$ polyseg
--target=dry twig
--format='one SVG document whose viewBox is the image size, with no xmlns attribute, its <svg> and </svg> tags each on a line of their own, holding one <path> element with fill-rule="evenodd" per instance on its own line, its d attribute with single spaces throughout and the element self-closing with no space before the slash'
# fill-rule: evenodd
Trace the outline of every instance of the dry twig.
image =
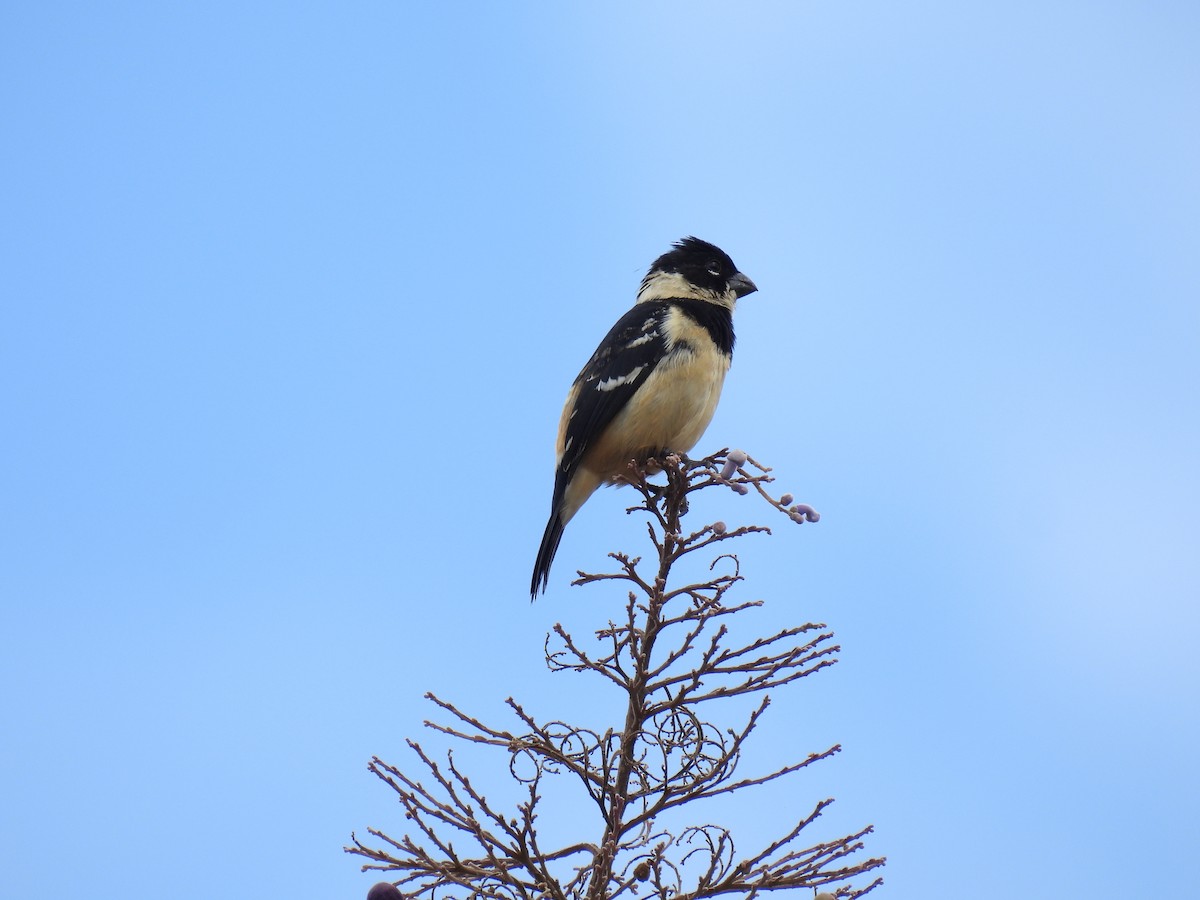
<svg viewBox="0 0 1200 900">
<path fill-rule="evenodd" d="M 426 696 L 449 718 L 449 723 L 425 722 L 428 727 L 455 740 L 491 747 L 508 756 L 509 770 L 525 796 L 514 811 L 497 809 L 456 763 L 452 751 L 440 762 L 410 739 L 424 782 L 375 757 L 368 768 L 397 793 L 410 829 L 399 840 L 369 828 L 374 846 L 357 839 L 346 850 L 370 860 L 362 868 L 391 872 L 404 896 L 490 900 L 602 900 L 649 890 L 660 900 L 696 900 L 730 894 L 751 898 L 764 891 L 824 887 L 845 900 L 863 896 L 881 883 L 879 878 L 856 888 L 850 881 L 883 866 L 883 858 L 857 859 L 870 828 L 800 848 L 801 836 L 833 800 L 820 800 L 796 825 L 762 850 L 738 859 L 731 827 L 708 824 L 673 827 L 680 814 L 700 815 L 706 800 L 773 782 L 839 752 L 838 744 L 772 771 L 737 777 L 744 746 L 771 702 L 766 693 L 832 666 L 839 648 L 824 624 L 806 623 L 733 647 L 725 620 L 761 603 L 728 603 L 727 592 L 742 579 L 735 556 L 722 552 L 714 559 L 707 580 L 672 587 L 671 568 L 684 556 L 768 528 L 752 525 L 729 530 L 721 521 L 685 534 L 681 525 L 695 491 L 724 486 L 744 495 L 752 490 L 795 523 L 818 521 L 815 509 L 769 493 L 770 470 L 739 451 L 722 451 L 698 461 L 673 455 L 632 466 L 628 481 L 643 499 L 629 511 L 646 513 L 654 555 L 646 561 L 614 552 L 615 572 L 579 574 L 576 584 L 623 580 L 630 589 L 622 617 L 595 632 L 600 650 L 590 652 L 559 624 L 546 639 L 546 663 L 552 672 L 587 672 L 600 676 L 627 696 L 625 721 L 602 732 L 561 721 L 541 722 L 509 697 L 517 731 L 494 728 L 430 693 Z M 598 813 L 597 832 L 589 838 L 540 840 L 536 824 L 545 782 L 551 778 L 572 781 Z M 705 718 L 715 702 L 758 695 L 758 699 L 738 727 L 719 727 Z M 666 485 L 651 484 L 646 470 L 665 472 Z M 731 564 L 730 572 L 716 572 L 718 561 Z"/>
</svg>

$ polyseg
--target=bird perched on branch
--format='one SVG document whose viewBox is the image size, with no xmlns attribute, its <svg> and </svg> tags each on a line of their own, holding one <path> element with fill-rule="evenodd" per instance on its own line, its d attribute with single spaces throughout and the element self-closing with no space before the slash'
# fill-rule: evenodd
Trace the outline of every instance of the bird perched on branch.
<svg viewBox="0 0 1200 900">
<path fill-rule="evenodd" d="M 617 482 L 628 473 L 628 462 L 669 450 L 684 454 L 695 445 L 712 419 L 731 360 L 734 341 L 732 314 L 737 300 L 758 289 L 720 248 L 694 237 L 686 237 L 654 262 L 642 281 L 635 305 L 617 321 L 574 381 L 567 397 L 558 429 L 556 474 L 550 517 L 538 552 L 531 584 L 531 599 L 548 585 L 550 568 L 566 525 L 600 484 Z"/>
</svg>

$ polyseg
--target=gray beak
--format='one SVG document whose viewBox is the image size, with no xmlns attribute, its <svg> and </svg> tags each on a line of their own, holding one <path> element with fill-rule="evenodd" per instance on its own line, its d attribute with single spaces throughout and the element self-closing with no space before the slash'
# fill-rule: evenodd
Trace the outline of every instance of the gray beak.
<svg viewBox="0 0 1200 900">
<path fill-rule="evenodd" d="M 741 298 L 756 291 L 758 287 L 748 277 L 739 271 L 734 274 L 728 281 L 729 288 L 733 290 L 737 298 Z"/>
</svg>

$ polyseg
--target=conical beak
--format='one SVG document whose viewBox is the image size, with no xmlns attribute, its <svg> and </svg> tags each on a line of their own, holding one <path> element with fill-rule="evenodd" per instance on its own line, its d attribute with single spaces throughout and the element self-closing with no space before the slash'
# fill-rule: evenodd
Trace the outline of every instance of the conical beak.
<svg viewBox="0 0 1200 900">
<path fill-rule="evenodd" d="M 757 287 L 751 279 L 739 271 L 734 274 L 729 280 L 728 285 L 734 292 L 736 297 L 741 298 L 758 290 Z"/>
</svg>

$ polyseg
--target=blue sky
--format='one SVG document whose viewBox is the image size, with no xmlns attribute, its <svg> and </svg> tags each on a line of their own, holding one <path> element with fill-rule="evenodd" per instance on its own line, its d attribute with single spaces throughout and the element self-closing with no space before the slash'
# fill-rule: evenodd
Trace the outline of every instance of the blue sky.
<svg viewBox="0 0 1200 900">
<path fill-rule="evenodd" d="M 767 599 L 761 627 L 828 621 L 844 647 L 840 666 L 778 697 L 762 736 L 763 763 L 841 742 L 845 752 L 788 785 L 781 806 L 837 796 L 828 828 L 877 825 L 869 849 L 890 859 L 880 897 L 1181 897 L 1191 892 L 1200 745 L 1199 415 L 1200 355 L 1200 11 L 1182 2 L 966 4 L 962 2 L 640 5 L 9 4 L 1 14 L 0 410 L 0 562 L 0 895 L 29 898 L 69 883 L 93 898 L 258 896 L 362 897 L 373 879 L 340 851 L 353 829 L 403 830 L 395 803 L 364 768 L 372 753 L 405 764 L 404 737 L 421 735 L 427 689 L 495 718 L 509 693 L 551 714 L 606 703 L 586 685 L 543 672 L 541 640 L 558 620 L 586 635 L 620 600 L 598 588 L 568 589 L 569 573 L 641 542 L 621 494 L 600 493 L 569 526 L 548 595 L 531 608 L 524 593 L 552 488 L 552 440 L 566 387 L 606 329 L 628 306 L 648 262 L 686 233 L 719 243 L 761 287 L 738 308 L 738 348 L 721 407 L 698 451 L 738 445 L 777 469 L 781 486 L 822 511 L 822 523 L 744 543 L 745 595 Z M 754 522 L 770 511 L 729 496 L 703 515 Z M 752 837 L 764 812 L 740 810 Z"/>
</svg>

